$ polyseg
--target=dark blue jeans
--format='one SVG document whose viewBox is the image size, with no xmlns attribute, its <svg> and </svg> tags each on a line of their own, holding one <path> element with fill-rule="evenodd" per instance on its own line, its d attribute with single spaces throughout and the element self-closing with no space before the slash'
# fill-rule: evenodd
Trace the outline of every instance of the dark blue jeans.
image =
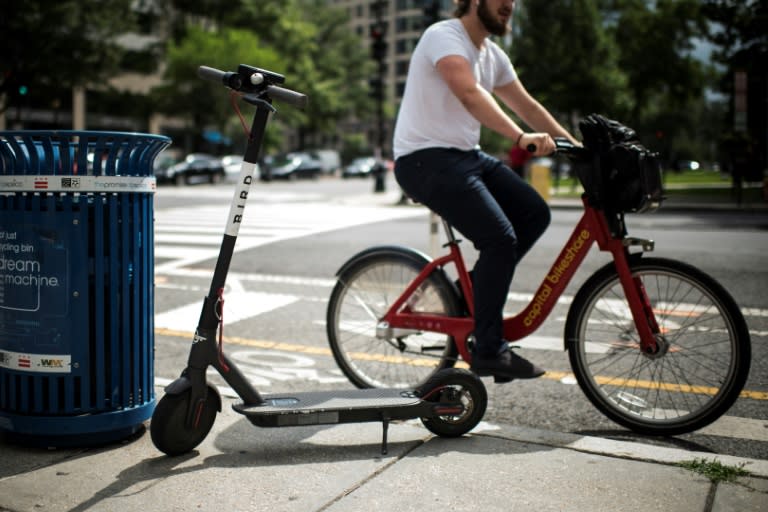
<svg viewBox="0 0 768 512">
<path fill-rule="evenodd" d="M 546 229 L 550 221 L 550 212 L 547 204 L 536 191 L 501 161 L 478 150 L 465 151 L 445 148 L 429 148 L 398 158 L 395 164 L 395 176 L 403 191 L 413 199 L 423 204 L 442 217 L 474 244 L 479 253 L 473 272 L 473 290 L 475 305 L 475 354 L 491 357 L 504 348 L 502 319 L 504 306 L 516 265 Z"/>
</svg>

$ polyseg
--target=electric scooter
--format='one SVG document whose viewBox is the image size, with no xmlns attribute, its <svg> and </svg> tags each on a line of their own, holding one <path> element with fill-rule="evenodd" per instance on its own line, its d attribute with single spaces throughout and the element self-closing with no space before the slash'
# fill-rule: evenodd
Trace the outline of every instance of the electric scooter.
<svg viewBox="0 0 768 512">
<path fill-rule="evenodd" d="M 222 410 L 222 399 L 215 386 L 206 381 L 206 372 L 209 366 L 214 367 L 242 401 L 233 404 L 233 409 L 260 427 L 276 427 L 321 425 L 362 422 L 381 422 L 383 427 L 382 453 L 387 454 L 387 430 L 390 421 L 420 418 L 425 427 L 433 433 L 443 437 L 458 437 L 472 430 L 482 418 L 487 406 L 487 392 L 481 380 L 468 370 L 451 368 L 440 371 L 413 389 L 353 389 L 349 390 L 274 394 L 260 394 L 223 350 L 221 335 L 217 341 L 222 316 L 223 292 L 239 228 L 242 222 L 248 194 L 269 118 L 275 111 L 273 100 L 302 108 L 307 104 L 307 96 L 280 86 L 285 80 L 284 76 L 270 71 L 240 64 L 236 72 L 226 72 L 204 66 L 198 68 L 200 78 L 224 85 L 256 108 L 247 142 L 244 158 L 235 189 L 223 238 L 208 295 L 204 298 L 200 318 L 192 342 L 187 365 L 179 377 L 167 386 L 153 413 L 150 426 L 152 441 L 159 450 L 170 456 L 187 453 L 203 441 L 212 427 L 217 413 Z"/>
</svg>

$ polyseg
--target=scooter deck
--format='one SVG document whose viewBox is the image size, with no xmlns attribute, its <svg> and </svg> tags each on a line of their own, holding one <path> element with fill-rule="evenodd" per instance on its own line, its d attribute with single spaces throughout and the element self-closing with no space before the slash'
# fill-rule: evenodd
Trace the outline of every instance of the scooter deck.
<svg viewBox="0 0 768 512">
<path fill-rule="evenodd" d="M 263 395 L 264 400 L 263 404 L 251 405 L 237 403 L 232 406 L 234 410 L 248 417 L 253 424 L 264 427 L 299 426 L 371 421 L 384 421 L 431 416 L 436 403 L 423 401 L 415 395 L 413 390 L 393 389 L 354 389 L 338 391 L 290 393 Z"/>
</svg>

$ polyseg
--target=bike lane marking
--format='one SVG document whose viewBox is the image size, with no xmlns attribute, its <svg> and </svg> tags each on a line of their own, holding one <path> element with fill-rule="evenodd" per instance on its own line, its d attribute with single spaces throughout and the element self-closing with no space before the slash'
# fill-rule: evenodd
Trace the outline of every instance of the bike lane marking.
<svg viewBox="0 0 768 512">
<path fill-rule="evenodd" d="M 311 356 L 333 357 L 330 349 L 293 343 L 251 339 L 236 337 L 227 337 L 226 342 L 240 346 L 256 348 L 256 350 L 234 350 L 230 356 L 240 364 L 242 373 L 257 387 L 269 387 L 273 382 L 306 381 L 322 384 L 347 383 L 347 378 L 314 368 L 316 361 Z M 768 442 L 768 431 L 765 420 L 724 415 L 711 424 L 694 432 L 700 435 L 710 435 L 745 440 Z M 572 373 L 549 371 L 542 378 L 559 382 L 567 385 L 576 383 Z M 379 357 L 385 362 L 399 364 L 433 364 L 434 360 L 402 357 Z M 156 329 L 156 335 L 183 337 L 192 337 L 192 332 L 163 329 Z M 235 399 L 240 398 L 233 389 L 224 385 L 215 385 L 223 397 Z M 768 400 L 768 393 L 749 391 L 743 391 L 740 397 L 761 400 Z M 155 377 L 155 386 L 163 387 L 171 383 L 174 379 Z M 208 373 L 210 377 L 219 376 L 214 369 L 209 368 Z M 371 359 L 375 357 L 368 354 L 362 354 L 360 358 Z M 460 362 L 455 366 L 467 368 L 467 364 Z"/>
<path fill-rule="evenodd" d="M 258 315 L 296 302 L 300 298 L 293 295 L 245 291 L 239 290 L 226 294 L 225 301 L 224 320 L 228 323 L 232 323 Z M 174 330 L 184 330 L 195 324 L 199 318 L 201 306 L 201 301 L 178 307 L 155 315 L 155 328 Z"/>
<path fill-rule="evenodd" d="M 224 342 L 265 349 L 333 357 L 330 348 L 266 340 L 261 340 L 226 336 Z M 714 394 L 717 389 L 704 386 L 691 386 L 669 383 L 660 384 L 655 382 L 623 379 L 617 379 L 613 377 L 597 377 L 598 381 L 602 383 L 616 383 L 644 388 L 657 388 L 661 385 L 663 389 L 671 391 L 699 393 L 704 394 Z M 351 359 L 375 361 L 397 364 L 404 364 L 416 366 L 430 366 L 436 362 L 431 358 L 421 358 L 405 356 L 387 356 L 365 353 L 349 353 Z M 553 380 L 566 384 L 576 384 L 573 372 L 547 371 L 542 378 Z M 742 390 L 739 398 L 744 398 L 763 401 L 768 401 L 768 392 L 752 390 Z M 184 337 L 191 337 L 193 333 L 186 331 L 178 331 L 167 329 L 155 328 L 156 335 Z M 459 362 L 455 367 L 464 368 L 469 367 L 463 362 Z"/>
</svg>

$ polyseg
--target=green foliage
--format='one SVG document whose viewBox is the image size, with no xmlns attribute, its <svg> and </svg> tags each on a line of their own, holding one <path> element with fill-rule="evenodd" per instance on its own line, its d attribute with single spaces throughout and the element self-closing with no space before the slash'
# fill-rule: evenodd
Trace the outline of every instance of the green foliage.
<svg viewBox="0 0 768 512">
<path fill-rule="evenodd" d="M 615 40 L 620 49 L 619 65 L 627 73 L 633 100 L 631 119 L 637 121 L 645 111 L 655 105 L 658 110 L 678 105 L 684 105 L 693 99 L 700 98 L 703 92 L 704 76 L 704 65 L 691 56 L 693 38 L 704 33 L 698 0 L 659 0 L 653 9 L 643 0 L 626 1 L 615 30 Z"/>
<path fill-rule="evenodd" d="M 734 71 L 746 71 L 748 111 L 746 132 L 737 133 L 733 121 L 734 117 L 733 100 L 729 103 L 726 115 L 722 118 L 720 134 L 715 137 L 720 153 L 719 157 L 725 162 L 746 156 L 747 164 L 756 169 L 765 169 L 768 163 L 764 141 L 768 135 L 768 125 L 765 116 L 752 114 L 763 109 L 759 106 L 765 104 L 765 91 L 768 87 L 768 76 L 765 72 L 768 66 L 768 4 L 763 0 L 703 0 L 701 10 L 710 22 L 709 39 L 714 45 L 713 59 L 725 69 L 718 82 L 718 89 L 731 99 L 734 94 Z"/>
<path fill-rule="evenodd" d="M 256 36 L 250 32 L 239 29 L 225 29 L 214 32 L 195 27 L 190 27 L 184 39 L 177 43 L 171 42 L 167 48 L 165 78 L 169 84 L 166 98 L 171 113 L 176 108 L 176 115 L 191 110 L 197 112 L 199 105 L 209 109 L 221 99 L 223 88 L 219 85 L 197 79 L 197 68 L 202 65 L 228 70 L 236 69 L 239 63 L 257 63 L 262 68 L 277 68 L 280 58 L 273 50 L 264 47 Z M 212 118 L 221 120 L 221 115 L 216 116 L 215 109 Z"/>
<path fill-rule="evenodd" d="M 4 45 L 0 57 L 0 102 L 66 109 L 73 85 L 98 85 L 89 92 L 89 105 L 119 115 L 146 116 L 154 109 L 189 119 L 191 131 L 213 127 L 233 137 L 242 131 L 222 88 L 197 79 L 195 70 L 201 63 L 229 70 L 244 62 L 286 74 L 286 86 L 308 94 L 310 101 L 305 112 L 278 104 L 277 127 L 268 132 L 270 145 L 280 145 L 281 125 L 298 134 L 294 146 L 312 145 L 318 138 L 334 140 L 359 152 L 366 136 L 339 132 L 343 120 L 372 121 L 375 106 L 368 94 L 368 79 L 374 71 L 365 41 L 348 28 L 346 12 L 327 0 L 173 0 L 161 2 L 138 2 L 131 0 L 27 0 L 0 16 Z M 577 135 L 576 121 L 588 113 L 599 112 L 620 120 L 637 130 L 642 141 L 670 161 L 679 158 L 713 161 L 715 148 L 733 138 L 731 102 L 707 101 L 704 90 L 715 83 L 726 96 L 732 94 L 732 69 L 748 69 L 751 81 L 768 66 L 768 7 L 760 0 L 528 0 L 517 4 L 510 55 L 527 89 Z M 116 92 L 102 86 L 109 77 L 126 70 L 150 73 L 161 63 L 166 64 L 163 86 L 154 91 L 149 99 Z M 159 28 L 169 35 L 162 45 L 127 49 L 115 43 L 126 32 L 157 33 Z M 691 46 L 694 39 L 708 38 L 715 46 L 713 57 L 719 67 L 694 59 Z M 510 142 L 485 130 L 480 144 L 491 153 L 504 155 Z M 750 84 L 750 90 L 766 90 L 764 81 Z M 385 105 L 385 116 L 394 117 L 395 105 Z M 765 140 L 765 135 L 751 134 L 754 140 Z M 0 103 L 0 113 L 9 105 Z"/>
<path fill-rule="evenodd" d="M 699 0 L 659 0 L 652 2 L 641 0 L 526 0 L 523 11 L 516 13 L 518 23 L 512 47 L 513 60 L 527 89 L 575 133 L 574 121 L 591 112 L 598 112 L 621 121 L 635 129 L 643 142 L 669 160 L 680 158 L 713 159 L 711 141 L 722 124 L 722 109 L 707 103 L 704 92 L 715 71 L 713 67 L 698 60 L 692 54 L 694 39 L 706 35 L 707 28 Z"/>
<path fill-rule="evenodd" d="M 695 459 L 691 461 L 684 461 L 679 464 L 681 467 L 700 474 L 706 477 L 711 481 L 715 483 L 724 482 L 733 482 L 739 477 L 744 476 L 748 476 L 750 473 L 743 469 L 743 464 L 736 466 L 731 466 L 725 465 L 716 460 L 708 461 L 705 459 Z"/>
<path fill-rule="evenodd" d="M 27 0 L 12 7 L 7 6 L 0 17 L 0 32 L 3 38 L 3 48 L 0 53 L 0 97 L 13 102 L 20 86 L 27 86 L 30 95 L 40 94 L 44 89 L 47 98 L 68 94 L 73 85 L 82 85 L 102 82 L 116 71 L 123 50 L 116 44 L 116 37 L 134 28 L 134 17 L 131 8 L 132 0 Z M 8 105 L 0 103 L 0 112 L 5 111 Z"/>
<path fill-rule="evenodd" d="M 707 18 L 716 24 L 708 33 L 710 40 L 717 45 L 713 56 L 720 62 L 730 66 L 734 59 L 741 61 L 749 57 L 765 56 L 768 51 L 768 32 L 765 28 L 768 24 L 768 5 L 762 0 L 702 0 L 702 12 Z"/>
<path fill-rule="evenodd" d="M 700 159 L 707 156 L 710 148 L 701 144 L 708 139 L 699 137 L 703 113 L 704 88 L 708 71 L 707 67 L 691 55 L 693 38 L 703 35 L 705 29 L 698 0 L 659 0 L 653 9 L 643 0 L 626 1 L 619 17 L 615 37 L 621 53 L 619 64 L 627 72 L 633 104 L 626 120 L 642 133 L 647 144 L 660 152 L 665 159 L 691 158 Z M 664 134 L 654 140 L 650 134 Z"/>
<path fill-rule="evenodd" d="M 234 114 L 225 88 L 221 85 L 201 80 L 197 76 L 197 67 L 204 65 L 225 70 L 235 70 L 240 63 L 258 63 L 259 68 L 274 69 L 279 67 L 280 58 L 272 49 L 264 47 L 263 43 L 251 32 L 241 29 L 224 29 L 216 31 L 210 31 L 193 26 L 186 29 L 186 34 L 178 43 L 170 42 L 167 49 L 164 85 L 153 91 L 154 102 L 158 109 L 171 115 L 188 118 L 196 136 L 200 136 L 204 128 L 214 128 L 223 133 L 235 134 L 236 126 L 229 120 Z M 244 110 L 249 107 L 238 100 L 238 105 Z"/>
<path fill-rule="evenodd" d="M 303 147 L 308 136 L 323 134 L 335 135 L 338 122 L 352 115 L 367 115 L 372 111 L 366 83 L 371 64 L 359 38 L 348 30 L 346 14 L 342 10 L 328 8 L 321 0 L 239 0 L 239 6 L 222 10 L 210 9 L 209 23 L 202 28 L 194 16 L 206 11 L 196 2 L 175 0 L 174 4 L 179 11 L 174 16 L 176 41 L 170 41 L 167 52 L 168 66 L 165 76 L 167 85 L 155 92 L 163 110 L 170 113 L 187 112 L 194 119 L 195 125 L 212 123 L 218 126 L 234 125 L 227 121 L 229 105 L 221 100 L 223 91 L 212 84 L 196 83 L 195 69 L 202 64 L 233 71 L 240 62 L 260 67 L 286 75 L 285 86 L 309 95 L 309 106 L 303 111 L 278 105 L 277 121 L 298 131 L 299 136 L 298 147 Z"/>
<path fill-rule="evenodd" d="M 621 119 L 628 110 L 631 101 L 627 87 L 627 76 L 618 65 L 619 54 L 611 33 L 606 27 L 595 0 L 525 0 L 515 13 L 512 43 L 507 50 L 523 84 L 563 125 L 578 136 L 576 125 L 578 119 L 592 112 L 598 112 Z M 511 143 L 497 134 L 484 130 L 481 136 L 481 146 L 490 153 L 504 157 Z"/>
<path fill-rule="evenodd" d="M 571 119 L 593 112 L 599 112 L 614 116 L 625 111 L 629 100 L 626 91 L 627 78 L 625 70 L 619 67 L 616 46 L 603 22 L 594 0 L 527 0 L 516 14 L 518 26 L 510 52 L 514 63 L 525 86 L 549 109 L 559 115 L 561 122 L 573 129 Z"/>
<path fill-rule="evenodd" d="M 347 134 L 342 137 L 342 148 L 340 154 L 341 159 L 343 163 L 347 163 L 357 157 L 373 155 L 373 151 L 371 148 L 366 136 L 360 133 L 355 133 L 351 134 Z"/>
</svg>

